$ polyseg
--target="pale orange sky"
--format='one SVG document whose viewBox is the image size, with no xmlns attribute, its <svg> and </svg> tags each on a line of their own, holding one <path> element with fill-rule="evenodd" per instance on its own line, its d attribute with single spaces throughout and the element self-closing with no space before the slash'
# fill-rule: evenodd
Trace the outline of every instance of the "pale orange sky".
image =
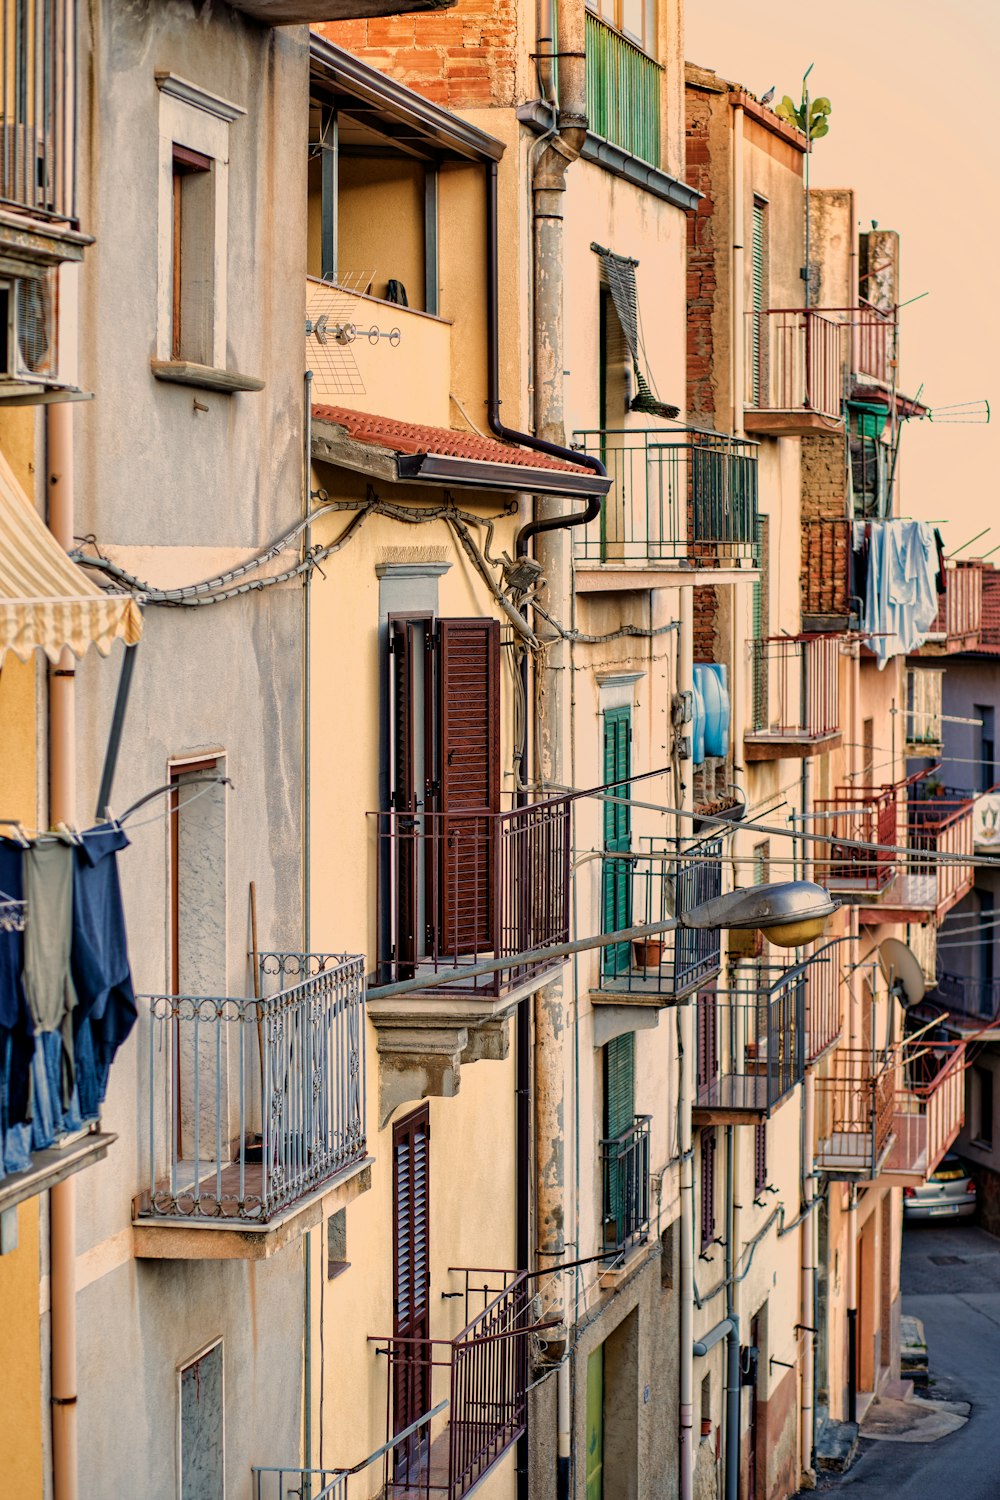
<svg viewBox="0 0 1000 1500">
<path fill-rule="evenodd" d="M 900 232 L 902 299 L 930 294 L 901 312 L 901 386 L 911 396 L 923 381 L 923 397 L 932 408 L 985 397 L 995 412 L 990 427 L 911 422 L 901 437 L 901 513 L 923 519 L 949 520 L 941 529 L 950 552 L 987 525 L 993 529 L 964 556 L 1000 546 L 1000 380 L 997 376 L 1000 347 L 1000 146 L 997 82 L 1000 71 L 1000 2 L 987 0 L 837 0 L 821 5 L 788 0 L 689 0 L 686 8 L 687 58 L 742 83 L 758 97 L 775 83 L 777 100 L 786 93 L 799 101 L 803 70 L 813 62 L 809 91 L 831 99 L 830 135 L 815 144 L 811 168 L 813 185 L 854 187 L 860 222 L 866 228 L 872 219 Z"/>
</svg>

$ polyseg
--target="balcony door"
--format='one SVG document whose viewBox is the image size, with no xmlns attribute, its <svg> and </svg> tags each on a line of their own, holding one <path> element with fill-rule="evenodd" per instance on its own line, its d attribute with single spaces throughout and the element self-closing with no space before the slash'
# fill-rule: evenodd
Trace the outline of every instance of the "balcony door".
<svg viewBox="0 0 1000 1500">
<path fill-rule="evenodd" d="M 698 992 L 696 1006 L 697 1031 L 696 1052 L 696 1098 L 699 1103 L 708 1102 L 718 1077 L 718 1057 L 717 1000 L 714 988 L 706 988 Z"/>
<path fill-rule="evenodd" d="M 412 975 L 420 958 L 483 955 L 494 947 L 496 904 L 496 817 L 500 805 L 499 746 L 499 623 L 491 619 L 433 619 L 422 616 L 390 620 L 390 760 L 394 901 L 394 938 L 399 977 Z"/>
<path fill-rule="evenodd" d="M 430 1294 L 429 1231 L 429 1108 L 425 1105 L 393 1126 L 393 1345 L 392 1378 L 393 1435 L 398 1435 L 430 1410 L 432 1373 L 429 1314 Z M 423 1430 L 401 1443 L 394 1453 L 394 1470 L 397 1481 L 417 1476 L 427 1456 L 427 1433 Z"/>
<path fill-rule="evenodd" d="M 603 781 L 615 800 L 604 801 L 603 828 L 605 857 L 603 865 L 602 919 L 604 933 L 614 932 L 632 925 L 632 862 L 630 858 L 618 859 L 606 856 L 631 853 L 631 810 L 629 806 L 631 766 L 631 712 L 628 706 L 606 710 L 604 714 Z M 607 977 L 627 972 L 630 962 L 630 943 L 615 943 L 603 949 L 603 973 Z"/>
<path fill-rule="evenodd" d="M 606 1248 L 616 1248 L 624 1243 L 630 1218 L 629 1188 L 635 1191 L 635 1170 L 630 1171 L 630 1159 L 627 1148 L 617 1151 L 612 1143 L 622 1140 L 632 1129 L 635 1118 L 634 1084 L 635 1070 L 635 1033 L 630 1031 L 608 1042 L 604 1048 L 604 1132 L 606 1157 L 604 1220 L 604 1244 Z"/>
</svg>

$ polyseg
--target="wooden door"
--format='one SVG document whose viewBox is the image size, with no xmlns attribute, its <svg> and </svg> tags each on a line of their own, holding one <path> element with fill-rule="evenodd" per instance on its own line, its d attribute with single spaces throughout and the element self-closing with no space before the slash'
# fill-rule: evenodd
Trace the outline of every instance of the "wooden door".
<svg viewBox="0 0 1000 1500">
<path fill-rule="evenodd" d="M 613 797 L 627 800 L 631 792 L 628 782 L 631 772 L 631 710 L 625 707 L 605 711 L 604 717 L 603 780 L 606 786 L 613 786 Z M 603 868 L 603 932 L 610 933 L 630 926 L 632 918 L 632 864 L 630 859 L 605 858 Z M 626 800 L 604 802 L 603 826 L 604 846 L 606 853 L 629 854 L 631 849 L 631 811 Z M 628 971 L 630 963 L 630 944 L 626 942 L 611 945 L 603 949 L 603 973 L 609 977 Z"/>
<path fill-rule="evenodd" d="M 431 1408 L 431 1352 L 429 1318 L 429 1109 L 426 1104 L 393 1127 L 393 1307 L 394 1311 L 393 1408 L 393 1433 L 400 1433 Z M 426 1437 L 422 1434 L 420 1440 L 405 1442 L 395 1456 L 395 1471 L 412 1473 L 426 1451 Z"/>
<path fill-rule="evenodd" d="M 586 1500 L 603 1500 L 604 1416 L 604 1348 L 602 1344 L 589 1355 L 587 1367 L 587 1382 L 585 1488 Z"/>
</svg>

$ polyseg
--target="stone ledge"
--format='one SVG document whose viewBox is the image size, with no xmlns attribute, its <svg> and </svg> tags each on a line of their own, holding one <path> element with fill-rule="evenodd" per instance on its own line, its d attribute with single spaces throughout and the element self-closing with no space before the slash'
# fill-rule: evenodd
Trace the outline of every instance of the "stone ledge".
<svg viewBox="0 0 1000 1500">
<path fill-rule="evenodd" d="M 264 388 L 264 380 L 231 370 L 222 369 L 188 361 L 176 360 L 160 360 L 155 358 L 150 360 L 151 371 L 155 378 L 162 381 L 198 387 L 228 394 L 243 392 L 258 392 Z"/>
</svg>

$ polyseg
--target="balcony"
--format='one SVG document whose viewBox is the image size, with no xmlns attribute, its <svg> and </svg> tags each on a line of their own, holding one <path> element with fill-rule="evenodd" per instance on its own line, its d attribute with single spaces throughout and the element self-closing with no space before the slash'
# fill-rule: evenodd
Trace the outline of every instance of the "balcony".
<svg viewBox="0 0 1000 1500">
<path fill-rule="evenodd" d="M 448 1500 L 458 1500 L 477 1486 L 515 1444 L 524 1431 L 533 1301 L 526 1272 L 476 1270 L 465 1270 L 465 1327 L 452 1339 L 378 1337 L 370 1340 L 387 1360 L 387 1431 L 382 1494 L 386 1500 L 413 1500 L 413 1496 L 441 1494 Z M 423 1415 L 433 1407 L 442 1415 L 414 1432 L 410 1417 Z"/>
<path fill-rule="evenodd" d="M 805 983 L 802 974 L 766 987 L 762 971 L 749 966 L 744 983 L 735 991 L 724 994 L 705 991 L 699 994 L 697 1004 L 697 1082 L 692 1117 L 701 1125 L 739 1123 L 767 1117 L 803 1079 L 805 1062 Z"/>
<path fill-rule="evenodd" d="M 629 925 L 644 926 L 662 922 L 722 893 L 722 840 L 710 838 L 680 852 L 672 841 L 643 838 L 640 853 L 605 858 L 602 871 L 602 911 L 627 911 Z M 678 1000 L 717 975 L 720 967 L 720 933 L 716 930 L 680 929 L 652 938 L 602 949 L 600 978 L 590 997 L 595 1007 L 628 1005 L 660 1007 Z M 618 886 L 626 885 L 625 900 L 618 900 Z"/>
<path fill-rule="evenodd" d="M 665 568 L 745 569 L 754 565 L 757 530 L 757 445 L 710 433 L 664 428 L 660 429 L 576 430 L 572 446 L 602 460 L 612 481 L 599 517 L 579 534 L 575 550 L 578 573 L 593 566 L 651 572 Z M 591 588 L 621 588 L 620 576 L 603 581 L 586 581 L 581 586 Z"/>
<path fill-rule="evenodd" d="M 897 844 L 897 819 L 899 788 L 893 785 L 870 789 L 839 787 L 832 798 L 816 799 L 814 804 L 815 832 L 838 842 L 816 846 L 814 878 L 842 900 L 873 901 L 880 899 L 897 875 L 898 857 L 892 850 Z M 876 846 L 860 848 L 853 844 Z"/>
<path fill-rule="evenodd" d="M 937 923 L 971 890 L 974 876 L 974 801 L 969 797 L 952 800 L 923 797 L 909 800 L 906 842 L 911 852 L 907 860 L 906 887 L 899 893 L 905 904 L 912 904 L 930 912 Z"/>
<path fill-rule="evenodd" d="M 829 1073 L 817 1074 L 814 1084 L 816 1130 L 815 1167 L 833 1177 L 873 1179 L 879 1174 L 893 1140 L 895 1062 L 892 1056 L 882 1060 L 860 1050 L 840 1048 L 836 1053 Z"/>
<path fill-rule="evenodd" d="M 939 604 L 938 613 L 931 630 L 919 651 L 920 656 L 937 656 L 973 650 L 980 644 L 982 623 L 982 595 L 983 565 L 980 561 L 958 562 L 948 558 L 945 570 L 945 593 Z"/>
<path fill-rule="evenodd" d="M 585 37 L 588 128 L 591 132 L 651 166 L 658 167 L 660 163 L 660 119 L 659 106 L 662 66 L 621 33 L 587 11 Z"/>
<path fill-rule="evenodd" d="M 619 1137 L 600 1141 L 603 1185 L 604 1250 L 621 1254 L 637 1243 L 648 1238 L 650 1219 L 650 1134 L 651 1115 L 636 1116 L 632 1126 Z"/>
<path fill-rule="evenodd" d="M 807 1066 L 814 1065 L 827 1054 L 840 1038 L 842 1030 L 841 993 L 841 966 L 834 950 L 807 964 L 805 972 L 805 1061 Z"/>
<path fill-rule="evenodd" d="M 839 700 L 839 641 L 832 635 L 774 637 L 751 642 L 753 728 L 744 737 L 744 756 L 749 762 L 794 758 L 803 759 L 834 749 L 842 743 Z"/>
<path fill-rule="evenodd" d="M 148 995 L 147 1062 L 148 1128 L 146 1186 L 132 1205 L 136 1256 L 190 1259 L 265 1258 L 351 1200 L 370 1184 L 365 1132 L 365 990 L 363 957 L 271 952 L 260 957 L 261 998 Z"/>
<path fill-rule="evenodd" d="M 974 1019 L 980 1023 L 993 1023 L 1000 1014 L 1000 979 L 993 977 L 978 978 L 970 976 L 941 973 L 938 977 L 934 997 L 949 1012 L 949 1019 L 964 1018 Z M 947 937 L 947 927 L 942 930 L 942 936 Z"/>
<path fill-rule="evenodd" d="M 0 250 L 6 270 L 36 278 L 61 261 L 80 261 L 89 238 L 76 229 L 76 145 L 74 103 L 77 87 L 77 0 L 9 0 L 4 19 L 4 61 L 0 79 Z"/>
<path fill-rule="evenodd" d="M 853 572 L 852 526 L 846 519 L 805 519 L 801 527 L 801 607 L 803 630 L 811 632 L 840 631 L 858 623 L 862 603 L 856 593 Z"/>
<path fill-rule="evenodd" d="M 367 1014 L 379 1033 L 379 1119 L 384 1123 L 402 1102 L 456 1093 L 461 1063 L 507 1056 L 507 1019 L 515 1004 L 561 967 L 564 959 L 526 962 L 517 957 L 525 951 L 565 942 L 569 936 L 570 802 L 565 796 L 499 813 L 386 813 L 370 815 L 376 843 L 378 906 L 376 950 L 380 984 L 423 979 L 437 983 L 397 997 L 373 997 Z M 480 961 L 509 959 L 510 963 L 486 975 L 467 974 Z"/>
<path fill-rule="evenodd" d="M 343 274 L 344 285 L 334 285 L 315 278 L 306 278 L 307 333 L 306 344 L 313 404 L 355 408 L 376 416 L 448 428 L 452 420 L 449 392 L 454 388 L 451 377 L 451 324 L 434 315 L 366 295 L 367 278 Z"/>
<path fill-rule="evenodd" d="M 898 1183 L 915 1186 L 923 1182 L 937 1166 L 958 1135 L 964 1122 L 965 1090 L 965 1043 L 920 1045 L 917 1041 L 904 1045 L 898 1064 L 892 1129 L 894 1140 L 884 1167 L 884 1175 Z"/>
<path fill-rule="evenodd" d="M 744 348 L 744 427 L 748 433 L 791 436 L 830 431 L 842 425 L 846 362 L 850 351 L 850 323 L 841 310 L 776 309 L 746 313 Z"/>
</svg>

